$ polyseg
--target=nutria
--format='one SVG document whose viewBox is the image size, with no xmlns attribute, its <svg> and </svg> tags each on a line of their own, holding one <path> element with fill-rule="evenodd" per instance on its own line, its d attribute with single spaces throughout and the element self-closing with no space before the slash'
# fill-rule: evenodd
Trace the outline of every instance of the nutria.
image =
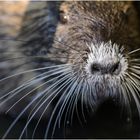
<svg viewBox="0 0 140 140">
<path fill-rule="evenodd" d="M 23 22 L 17 37 L 13 39 L 16 43 L 3 52 L 3 57 L 1 57 L 1 67 L 3 62 L 8 62 L 7 66 L 9 75 L 5 74 L 6 68 L 2 69 L 1 88 L 1 103 L 2 113 L 6 110 L 9 114 L 18 115 L 15 120 L 5 133 L 4 138 L 9 133 L 17 121 L 22 117 L 28 115 L 27 123 L 19 136 L 21 139 L 33 117 L 39 118 L 34 130 L 33 137 L 42 118 L 48 119 L 44 136 L 47 138 L 50 132 L 52 137 L 55 134 L 56 128 L 62 126 L 65 128 L 67 124 L 72 123 L 74 114 L 77 114 L 79 121 L 86 121 L 86 117 L 85 112 L 95 113 L 98 109 L 98 107 L 108 100 L 112 100 L 116 104 L 126 107 L 128 114 L 133 112 L 132 105 L 136 108 L 138 115 L 140 112 L 139 91 L 140 87 L 139 74 L 139 64 L 140 38 L 139 19 L 137 11 L 132 2 L 122 2 L 92 1 L 68 1 L 64 2 L 31 2 L 28 7 L 26 12 L 23 18 Z"/>
</svg>

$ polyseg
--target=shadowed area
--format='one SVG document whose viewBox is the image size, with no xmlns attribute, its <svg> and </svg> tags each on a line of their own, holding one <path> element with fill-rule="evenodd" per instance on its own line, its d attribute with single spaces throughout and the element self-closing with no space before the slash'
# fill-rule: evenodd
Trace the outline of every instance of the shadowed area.
<svg viewBox="0 0 140 140">
<path fill-rule="evenodd" d="M 76 114 L 74 117 L 73 123 L 72 127 L 68 126 L 65 130 L 65 138 L 138 138 L 139 136 L 139 131 L 140 127 L 138 122 L 139 122 L 138 116 L 134 116 L 132 120 L 127 119 L 127 117 L 125 113 L 120 113 L 120 107 L 116 106 L 112 101 L 108 101 L 103 103 L 95 114 L 86 115 L 87 123 L 83 123 L 83 125 L 80 125 L 79 120 L 78 121 Z M 15 126 L 12 130 L 7 137 L 8 138 L 17 138 L 20 136 L 21 132 L 24 127 L 26 123 L 26 117 L 25 119 L 23 118 L 18 121 Z M 5 116 L 0 116 L 0 121 L 2 128 L 1 130 L 0 128 L 0 137 L 1 137 L 10 124 L 15 119 L 7 115 L 6 116 L 4 115 Z M 42 120 L 37 129 L 35 136 L 35 138 L 43 138 L 46 127 L 46 121 Z M 35 126 L 37 122 L 37 120 L 33 119 L 29 126 L 28 125 L 27 133 L 24 134 L 22 138 L 32 138 L 32 134 Z M 64 138 L 63 136 L 63 132 L 61 128 L 57 128 L 56 131 L 54 138 Z M 85 109 L 85 114 L 87 113 Z"/>
</svg>

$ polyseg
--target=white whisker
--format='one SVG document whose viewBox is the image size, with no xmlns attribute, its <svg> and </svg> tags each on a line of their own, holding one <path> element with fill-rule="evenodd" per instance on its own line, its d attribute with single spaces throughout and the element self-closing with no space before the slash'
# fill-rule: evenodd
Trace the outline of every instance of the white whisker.
<svg viewBox="0 0 140 140">
<path fill-rule="evenodd" d="M 45 108 L 40 117 L 39 118 L 39 119 L 35 127 L 32 137 L 33 138 L 38 125 L 41 120 L 41 119 L 46 111 L 49 105 L 53 100 L 54 98 L 55 100 L 56 94 Z M 69 84 L 71 83 L 70 78 L 68 78 L 67 81 L 66 81 L 61 85 L 62 86 L 58 88 L 55 92 L 59 93 L 60 92 Z M 63 95 L 62 94 L 62 96 L 63 96 Z M 64 94 L 64 96 L 65 96 L 65 95 Z"/>
<path fill-rule="evenodd" d="M 79 115 L 78 110 L 77 104 L 78 100 L 78 98 L 79 98 L 81 93 L 80 92 L 82 89 L 82 85 L 84 80 L 82 80 L 84 79 L 80 80 L 79 84 L 78 84 L 74 94 L 75 96 L 74 95 L 72 99 L 71 100 L 70 107 L 69 108 L 70 112 L 69 110 L 68 120 L 70 120 L 71 127 L 72 125 L 74 113 L 74 110 L 76 110 L 76 113 L 79 121 L 82 126 L 82 122 Z"/>
<path fill-rule="evenodd" d="M 137 74 L 140 74 L 140 70 L 135 69 L 133 68 L 129 68 L 129 69 Z"/>
<path fill-rule="evenodd" d="M 78 76 L 76 79 L 76 77 L 72 78 L 74 79 L 73 82 L 73 84 L 71 88 L 68 92 L 61 106 L 61 108 L 59 112 L 61 114 L 58 115 L 59 119 L 57 117 L 56 123 L 58 119 L 58 125 L 60 129 L 60 127 L 61 120 L 65 107 L 66 109 L 66 106 L 68 103 L 71 104 L 71 101 L 73 99 L 73 95 L 75 98 L 75 92 L 77 88 L 79 85 L 77 84 L 79 80 Z M 69 111 L 70 113 L 69 107 L 67 107 L 67 111 L 65 112 Z M 71 97 L 71 100 L 68 100 L 70 99 Z"/>
<path fill-rule="evenodd" d="M 6 77 L 2 79 L 0 79 L 0 83 L 1 82 L 10 78 L 23 74 L 32 72 L 37 71 L 44 70 L 52 68 L 56 68 L 54 67 L 58 68 L 59 66 L 64 67 L 62 66 L 66 67 L 64 66 L 70 66 L 70 64 L 60 64 L 62 65 L 57 65 L 53 66 L 45 67 L 34 69 L 29 70 L 17 73 L 18 74 L 11 75 Z"/>
<path fill-rule="evenodd" d="M 133 59 L 131 60 L 129 61 L 131 62 L 140 62 L 140 59 Z"/>
<path fill-rule="evenodd" d="M 52 101 L 49 101 L 49 102 L 45 108 L 45 111 L 43 111 L 43 113 L 38 121 L 37 126 L 40 121 L 43 115 L 44 114 L 48 107 L 51 103 L 56 96 L 57 98 L 57 96 L 63 88 L 63 87 L 66 83 L 67 82 L 69 81 L 69 79 L 60 86 L 60 87 L 53 91 L 54 92 L 50 94 L 41 104 L 36 110 L 30 117 L 24 128 L 21 133 L 20 138 L 21 138 L 28 125 L 34 116 L 38 111 L 46 102 L 47 100 L 53 96 L 54 97 L 50 100 Z M 55 86 L 55 84 L 58 85 L 59 84 L 64 80 L 69 77 L 71 76 L 67 74 L 66 75 L 66 76 L 61 79 L 57 81 L 58 82 L 54 84 Z M 49 91 L 48 87 L 45 91 L 42 92 L 46 93 L 44 92 L 49 92 Z M 36 126 L 35 128 L 37 128 Z"/>
<path fill-rule="evenodd" d="M 48 125 L 46 129 L 45 136 L 43 137 L 47 138 L 50 126 L 55 113 L 57 109 L 63 98 L 66 93 L 67 95 L 67 91 L 70 90 L 68 89 L 72 87 L 71 86 L 75 83 L 75 79 L 77 78 L 71 78 L 72 81 L 71 82 L 67 88 L 67 89 L 66 88 L 63 94 L 63 96 L 61 96 L 54 109 L 50 118 Z"/>
<path fill-rule="evenodd" d="M 136 52 L 140 51 L 140 48 L 137 49 L 132 51 L 128 53 L 130 55 Z"/>
<path fill-rule="evenodd" d="M 0 104 L 1 105 L 8 101 L 8 100 L 12 98 L 20 92 L 27 88 L 28 87 L 35 84 L 36 83 L 37 83 L 42 80 L 50 77 L 51 76 L 61 73 L 67 70 L 68 69 L 63 69 L 60 71 L 58 71 L 54 73 L 48 75 L 37 79 L 33 81 L 32 80 L 32 79 L 27 82 L 23 84 L 19 87 L 13 90 L 2 97 L 0 98 L 2 98 L 12 93 L 13 93 L 11 96 L 8 97 L 2 102 Z M 51 81 L 52 80 L 54 80 L 52 79 L 48 81 L 47 82 L 47 83 Z M 48 74 L 48 72 L 45 73 Z M 14 93 L 12 92 L 16 92 Z M 18 90 L 20 91 L 17 91 Z"/>
<path fill-rule="evenodd" d="M 132 114 L 130 104 L 131 100 L 131 96 L 130 95 L 129 90 L 124 82 L 121 86 L 121 89 L 124 103 L 127 108 L 128 113 L 129 111 L 129 116 L 133 115 Z"/>
<path fill-rule="evenodd" d="M 140 103 L 135 93 L 138 91 L 134 89 L 136 88 L 132 85 L 134 84 L 130 84 L 128 85 L 129 82 L 127 82 L 126 85 L 129 90 L 130 91 L 132 96 L 135 101 L 136 107 L 137 105 L 137 109 L 139 113 L 140 116 L 140 107 L 139 109 Z"/>
<path fill-rule="evenodd" d="M 57 123 L 59 123 L 58 126 L 59 124 L 59 129 L 60 127 L 60 122 L 64 111 L 68 102 L 70 98 L 72 98 L 73 95 L 71 94 L 75 94 L 73 92 L 74 91 L 76 87 L 73 87 L 73 85 L 74 85 L 77 79 L 76 78 L 74 79 L 73 77 L 73 80 L 71 84 L 72 86 L 70 89 L 70 91 L 68 91 L 68 93 L 63 94 L 59 100 L 57 105 L 56 103 L 56 109 L 59 105 L 59 103 L 60 105 L 62 100 L 63 102 L 60 108 L 59 113 L 58 113 L 56 118 L 55 119 L 54 126 L 53 124 L 53 129 L 51 135 L 52 138 L 53 136 L 54 135 Z M 63 97 L 64 95 L 64 99 Z M 72 91 L 71 90 L 72 88 Z M 65 95 L 66 94 L 68 95 Z"/>
<path fill-rule="evenodd" d="M 14 121 L 9 127 L 2 138 L 3 139 L 7 138 L 6 137 L 9 133 L 13 127 L 17 122 L 20 118 L 31 105 L 41 96 L 43 95 L 41 94 L 42 95 L 38 96 L 31 101 L 24 109 L 17 117 Z"/>
<path fill-rule="evenodd" d="M 95 110 L 95 103 L 92 101 L 96 99 L 93 99 L 92 93 L 93 91 L 92 92 L 92 87 L 90 86 L 88 80 L 87 82 L 87 86 L 89 93 L 89 104 L 92 110 L 93 113 Z"/>
<path fill-rule="evenodd" d="M 84 122 L 86 123 L 86 119 L 84 111 L 84 105 L 83 107 L 84 103 L 84 92 L 85 92 L 83 88 L 82 87 L 81 96 L 81 109 Z"/>
</svg>

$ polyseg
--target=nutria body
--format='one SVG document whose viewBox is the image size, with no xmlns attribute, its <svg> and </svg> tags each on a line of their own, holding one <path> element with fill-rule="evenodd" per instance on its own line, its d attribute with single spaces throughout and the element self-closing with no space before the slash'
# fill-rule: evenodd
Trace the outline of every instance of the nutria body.
<svg viewBox="0 0 140 140">
<path fill-rule="evenodd" d="M 111 100 L 116 104 L 126 107 L 129 115 L 133 113 L 132 107 L 135 106 L 137 114 L 139 114 L 139 89 L 140 84 L 139 77 L 139 56 L 140 36 L 139 19 L 137 11 L 132 2 L 99 2 L 95 1 L 81 2 L 80 1 L 74 2 L 31 2 L 28 7 L 24 17 L 20 30 L 16 39 L 14 40 L 17 44 L 13 46 L 10 54 L 9 47 L 4 51 L 2 60 L 5 64 L 7 58 L 11 59 L 2 70 L 1 87 L 9 82 L 9 88 L 2 88 L 1 97 L 1 102 L 2 110 L 8 110 L 9 114 L 19 114 L 15 121 L 14 121 L 5 134 L 5 138 L 17 120 L 25 115 L 29 114 L 27 122 L 20 135 L 22 137 L 31 121 L 35 117 L 40 119 L 35 127 L 35 131 L 41 119 L 45 118 L 47 121 L 46 126 L 45 137 L 55 136 L 56 127 L 67 127 L 67 124 L 71 124 L 74 116 L 78 116 L 79 120 L 85 123 L 87 111 L 91 115 L 97 111 L 99 106 L 107 100 Z M 6 66 L 9 66 L 10 76 L 6 76 L 5 72 Z"/>
</svg>

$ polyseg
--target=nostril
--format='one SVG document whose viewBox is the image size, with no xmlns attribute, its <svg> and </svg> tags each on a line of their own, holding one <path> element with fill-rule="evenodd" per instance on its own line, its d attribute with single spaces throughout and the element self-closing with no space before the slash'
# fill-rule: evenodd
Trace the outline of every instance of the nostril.
<svg viewBox="0 0 140 140">
<path fill-rule="evenodd" d="M 111 64 L 106 64 L 108 65 L 103 64 L 93 63 L 91 66 L 91 73 L 94 74 L 95 74 L 95 73 L 100 75 L 107 74 L 117 74 L 115 75 L 119 74 L 119 73 L 121 69 L 120 64 L 118 61 L 117 63 Z"/>
<path fill-rule="evenodd" d="M 91 68 L 91 72 L 94 73 L 100 72 L 101 70 L 101 66 L 98 64 L 92 64 Z"/>
<path fill-rule="evenodd" d="M 114 64 L 110 67 L 109 73 L 110 72 L 112 74 L 119 74 L 120 70 L 120 63 L 118 62 Z"/>
</svg>

